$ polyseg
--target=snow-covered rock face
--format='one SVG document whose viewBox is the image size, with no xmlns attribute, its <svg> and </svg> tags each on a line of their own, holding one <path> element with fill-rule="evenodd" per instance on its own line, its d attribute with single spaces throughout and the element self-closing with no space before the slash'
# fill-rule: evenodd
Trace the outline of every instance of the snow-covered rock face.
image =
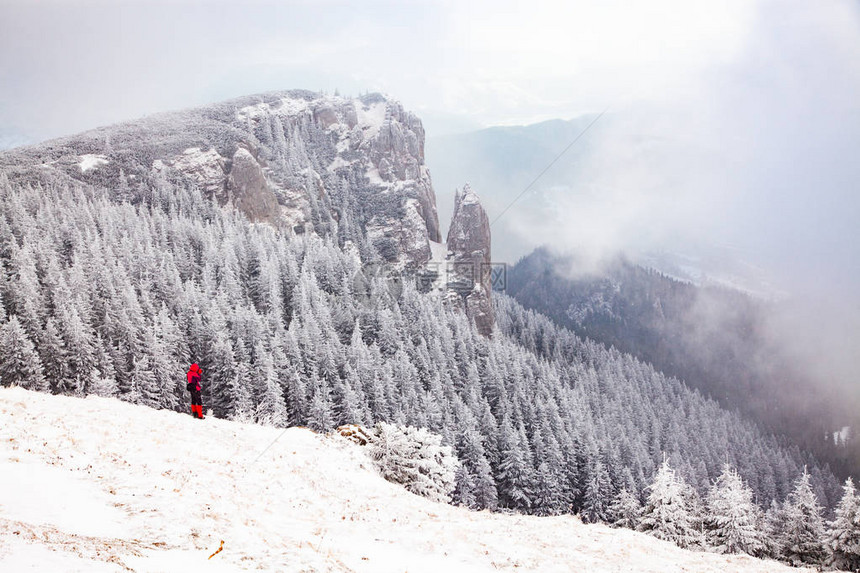
<svg viewBox="0 0 860 573">
<path fill-rule="evenodd" d="M 354 99 L 295 90 L 246 97 L 195 109 L 159 115 L 0 154 L 0 169 L 14 180 L 38 181 L 60 176 L 113 188 L 126 186 L 120 180 L 156 186 L 159 178 L 175 181 L 244 212 L 252 220 L 271 223 L 301 233 L 312 232 L 339 237 L 339 242 L 361 245 L 363 253 L 375 251 L 399 268 L 420 269 L 431 257 L 429 241 L 440 241 L 435 197 L 428 171 L 424 164 L 424 131 L 420 120 L 396 102 L 375 93 Z"/>
<path fill-rule="evenodd" d="M 251 153 L 246 148 L 239 148 L 233 156 L 231 170 L 227 181 L 228 195 L 233 204 L 248 216 L 251 220 L 275 223 L 279 222 L 279 208 L 277 198 L 269 187 L 261 167 Z"/>
<path fill-rule="evenodd" d="M 79 166 L 81 173 L 85 173 L 90 170 L 99 167 L 100 165 L 107 164 L 108 160 L 105 156 L 96 154 L 84 154 L 80 156 Z"/>
<path fill-rule="evenodd" d="M 474 321 L 479 332 L 488 337 L 493 331 L 494 317 L 491 299 L 492 288 L 491 245 L 490 222 L 477 194 L 467 185 L 456 193 L 454 210 L 447 240 L 448 255 L 447 278 L 448 300 L 457 305 L 461 305 L 469 317 Z"/>
<path fill-rule="evenodd" d="M 369 95 L 355 100 L 332 96 L 320 96 L 306 100 L 289 95 L 274 100 L 256 103 L 236 110 L 237 123 L 256 135 L 263 148 L 261 155 L 269 155 L 268 164 L 264 169 L 269 182 L 284 208 L 282 215 L 295 228 L 314 230 L 314 223 L 328 223 L 316 214 L 322 206 L 329 206 L 327 217 L 342 225 L 344 216 L 350 217 L 350 223 L 364 228 L 368 240 L 385 260 L 407 268 L 418 268 L 430 258 L 429 241 L 439 241 L 439 227 L 434 194 L 423 156 L 424 134 L 420 120 L 404 110 L 401 105 L 378 95 Z M 344 186 L 353 190 L 352 205 L 335 205 Z"/>
<path fill-rule="evenodd" d="M 223 204 L 226 200 L 225 191 L 227 173 L 226 172 L 226 160 L 214 149 L 203 150 L 199 147 L 191 147 L 172 157 L 153 160 L 151 173 L 156 176 L 168 176 L 173 173 L 181 173 L 188 183 L 208 195 L 217 197 Z"/>
<path fill-rule="evenodd" d="M 173 168 L 184 174 L 195 183 L 198 188 L 208 193 L 219 195 L 223 193 L 226 179 L 225 166 L 225 161 L 214 148 L 204 151 L 197 146 L 186 150 L 181 154 L 175 157 L 170 163 Z"/>
</svg>

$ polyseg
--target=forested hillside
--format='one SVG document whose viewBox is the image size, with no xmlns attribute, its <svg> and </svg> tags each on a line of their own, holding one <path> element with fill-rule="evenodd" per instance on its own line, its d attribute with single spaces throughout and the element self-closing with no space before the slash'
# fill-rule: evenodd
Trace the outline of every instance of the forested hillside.
<svg viewBox="0 0 860 573">
<path fill-rule="evenodd" d="M 809 466 L 818 499 L 831 507 L 840 493 L 832 474 L 796 448 L 785 446 L 694 391 L 631 356 L 579 338 L 502 296 L 496 297 L 498 327 L 494 338 L 480 337 L 464 315 L 445 308 L 439 295 L 420 295 L 407 280 L 401 297 L 394 298 L 381 278 L 360 279 L 361 260 L 317 235 L 293 236 L 248 220 L 191 190 L 164 184 L 136 204 L 112 200 L 105 191 L 83 186 L 22 187 L 0 182 L 0 264 L 3 269 L 1 382 L 63 393 L 108 395 L 158 408 L 184 409 L 183 366 L 192 359 L 202 365 L 206 378 L 205 402 L 216 415 L 278 425 L 304 425 L 323 430 L 343 423 L 387 421 L 426 427 L 443 435 L 463 462 L 455 498 L 474 507 L 506 507 L 534 513 L 555 513 L 595 507 L 594 519 L 604 517 L 608 502 L 621 487 L 641 493 L 665 455 L 701 494 L 728 459 L 753 488 L 761 505 L 784 497 L 804 464 Z"/>
<path fill-rule="evenodd" d="M 789 436 L 791 440 L 826 460 L 844 476 L 860 471 L 856 441 L 836 440 L 832 435 L 854 419 L 850 401 L 819 388 L 782 345 L 774 342 L 770 323 L 778 309 L 779 302 L 766 302 L 729 288 L 703 287 L 679 281 L 619 258 L 606 266 L 600 272 L 588 275 L 576 274 L 576 257 L 555 255 L 546 249 L 538 249 L 509 270 L 506 291 L 517 301 L 581 335 L 629 353 L 716 399 L 722 406 L 739 411 L 768 430 Z"/>
</svg>

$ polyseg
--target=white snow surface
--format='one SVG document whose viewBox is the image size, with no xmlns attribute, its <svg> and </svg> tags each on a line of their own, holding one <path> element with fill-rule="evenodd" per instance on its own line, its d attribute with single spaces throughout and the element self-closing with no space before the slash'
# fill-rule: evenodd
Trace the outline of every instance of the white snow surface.
<svg viewBox="0 0 860 573">
<path fill-rule="evenodd" d="M 109 163 L 108 159 L 104 155 L 92 154 L 84 154 L 80 156 L 81 160 L 78 164 L 81 171 L 83 173 L 87 172 L 88 170 L 97 168 L 101 165 Z"/>
<path fill-rule="evenodd" d="M 300 98 L 295 99 L 287 97 L 283 97 L 274 106 L 264 102 L 240 108 L 237 112 L 238 119 L 245 120 L 249 118 L 254 120 L 268 112 L 283 116 L 296 115 L 304 112 L 309 109 L 309 102 Z"/>
<path fill-rule="evenodd" d="M 330 172 L 334 172 L 344 167 L 348 167 L 351 163 L 342 157 L 339 154 L 329 165 L 326 169 Z"/>
<path fill-rule="evenodd" d="M 365 135 L 365 140 L 368 140 L 376 136 L 383 125 L 386 117 L 387 106 L 387 102 L 377 102 L 369 105 L 365 105 L 358 101 L 354 103 L 356 110 L 358 122 L 361 127 L 366 130 Z"/>
<path fill-rule="evenodd" d="M 728 556 L 691 552 L 637 532 L 583 524 L 576 516 L 540 517 L 475 512 L 426 500 L 380 478 L 361 448 L 338 436 L 322 436 L 300 427 L 283 430 L 216 419 L 196 420 L 189 415 L 150 409 L 111 399 L 52 396 L 16 388 L 2 388 L 0 398 L 0 571 L 226 571 L 441 572 L 539 571 L 546 572 L 796 572 L 800 570 L 745 556 Z M 224 540 L 223 551 L 208 559 Z"/>
</svg>

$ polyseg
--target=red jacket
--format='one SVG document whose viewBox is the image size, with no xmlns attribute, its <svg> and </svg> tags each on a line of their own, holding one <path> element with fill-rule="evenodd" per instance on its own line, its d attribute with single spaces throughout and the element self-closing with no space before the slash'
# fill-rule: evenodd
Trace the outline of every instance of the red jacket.
<svg viewBox="0 0 860 573">
<path fill-rule="evenodd" d="M 201 391 L 201 376 L 202 372 L 198 366 L 195 363 L 189 370 L 187 374 L 187 387 L 189 391 Z"/>
</svg>

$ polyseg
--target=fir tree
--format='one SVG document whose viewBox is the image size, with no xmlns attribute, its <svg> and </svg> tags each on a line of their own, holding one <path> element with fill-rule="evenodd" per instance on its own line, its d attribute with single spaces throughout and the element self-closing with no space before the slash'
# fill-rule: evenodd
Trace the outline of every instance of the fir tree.
<svg viewBox="0 0 860 573">
<path fill-rule="evenodd" d="M 470 497 L 473 503 L 467 503 L 460 498 L 461 504 L 480 509 L 495 509 L 498 504 L 498 494 L 490 465 L 486 458 L 481 436 L 475 429 L 467 428 L 457 440 L 458 457 L 461 461 L 461 472 L 466 472 L 469 479 L 468 483 L 471 488 Z"/>
<path fill-rule="evenodd" d="M 271 355 L 265 352 L 261 345 L 257 348 L 258 360 L 257 374 L 259 378 L 260 394 L 256 409 L 256 421 L 261 424 L 282 427 L 286 426 L 288 416 L 283 394 L 275 372 Z"/>
<path fill-rule="evenodd" d="M 708 497 L 708 512 L 706 520 L 706 527 L 710 543 L 719 553 L 746 553 L 754 556 L 763 550 L 760 533 L 756 527 L 756 514 L 751 492 L 733 467 L 726 463 L 721 474 L 711 488 Z"/>
<path fill-rule="evenodd" d="M 252 369 L 249 363 L 250 358 L 242 340 L 238 340 L 235 345 L 235 373 L 229 385 L 228 399 L 230 404 L 230 411 L 228 415 L 233 421 L 253 421 L 254 406 L 251 394 Z"/>
<path fill-rule="evenodd" d="M 52 317 L 47 320 L 39 345 L 39 351 L 45 374 L 46 380 L 53 392 L 62 392 L 67 386 L 68 369 L 65 349 L 65 344 L 57 328 L 55 319 Z"/>
<path fill-rule="evenodd" d="M 95 366 L 93 342 L 94 334 L 91 328 L 86 324 L 77 308 L 73 303 L 59 308 L 60 328 L 64 342 L 68 373 L 61 382 L 58 391 L 63 392 L 74 392 L 84 394 L 92 380 L 92 376 Z"/>
<path fill-rule="evenodd" d="M 291 363 L 280 375 L 285 389 L 288 421 L 289 425 L 305 425 L 308 411 L 306 404 L 306 388 L 296 366 Z"/>
<path fill-rule="evenodd" d="M 308 416 L 308 424 L 310 428 L 318 432 L 322 432 L 330 429 L 334 426 L 328 388 L 326 382 L 315 376 L 316 389 L 311 400 Z"/>
<path fill-rule="evenodd" d="M 162 408 L 162 393 L 155 374 L 152 369 L 150 359 L 148 355 L 143 355 L 139 358 L 134 360 L 131 376 L 132 382 L 133 394 L 129 398 L 130 401 L 158 409 Z"/>
<path fill-rule="evenodd" d="M 232 344 L 225 332 L 216 332 L 212 344 L 212 351 L 208 361 L 208 367 L 206 371 L 206 382 L 209 387 L 210 398 L 207 405 L 217 417 L 231 418 L 236 409 L 236 400 L 237 367 Z"/>
<path fill-rule="evenodd" d="M 784 524 L 782 538 L 782 553 L 789 562 L 796 566 L 805 564 L 818 565 L 822 563 L 826 555 L 824 543 L 824 525 L 822 515 L 822 509 L 813 493 L 810 481 L 810 476 L 805 467 L 802 473 L 795 481 L 795 485 L 786 502 L 784 509 Z"/>
<path fill-rule="evenodd" d="M 609 475 L 599 453 L 595 451 L 591 458 L 587 475 L 582 514 L 588 522 L 605 522 L 609 521 L 611 501 L 613 497 L 612 486 Z"/>
<path fill-rule="evenodd" d="M 668 460 L 664 460 L 648 489 L 649 493 L 644 507 L 639 525 L 639 530 L 649 533 L 657 538 L 672 541 L 683 548 L 697 543 L 698 535 L 692 524 L 692 518 L 685 492 L 686 485 L 682 478 L 670 467 Z"/>
<path fill-rule="evenodd" d="M 5 266 L 2 259 L 0 259 L 0 325 L 6 321 L 6 310 L 4 300 L 4 293 L 6 286 L 6 273 Z"/>
<path fill-rule="evenodd" d="M 827 545 L 831 555 L 829 565 L 834 568 L 849 571 L 860 571 L 860 498 L 857 494 L 852 478 L 848 477 L 843 487 L 843 496 L 835 512 L 835 518 L 829 525 L 827 536 Z"/>
<path fill-rule="evenodd" d="M 45 382 L 41 361 L 32 342 L 18 320 L 17 316 L 12 315 L 8 321 L 0 327 L 0 385 L 6 386 L 15 385 L 32 390 L 47 391 L 49 385 Z"/>
<path fill-rule="evenodd" d="M 500 441 L 500 457 L 497 475 L 497 482 L 499 501 L 501 505 L 512 509 L 527 510 L 532 507 L 532 484 L 531 469 L 527 459 L 526 445 L 518 433 L 511 426 L 509 421 L 503 425 Z"/>
<path fill-rule="evenodd" d="M 636 530 L 639 526 L 642 510 L 642 506 L 638 497 L 631 492 L 624 486 L 615 497 L 610 506 L 608 512 L 610 523 L 615 527 L 622 527 Z"/>
<path fill-rule="evenodd" d="M 478 508 L 477 502 L 475 496 L 475 485 L 470 471 L 462 464 L 457 467 L 455 474 L 455 486 L 452 495 L 452 500 L 455 504 L 474 509 Z"/>
<path fill-rule="evenodd" d="M 766 511 L 759 513 L 759 528 L 762 533 L 762 545 L 763 543 L 762 555 L 775 559 L 782 560 L 782 551 L 783 528 L 785 523 L 783 507 L 774 498 Z"/>
</svg>

